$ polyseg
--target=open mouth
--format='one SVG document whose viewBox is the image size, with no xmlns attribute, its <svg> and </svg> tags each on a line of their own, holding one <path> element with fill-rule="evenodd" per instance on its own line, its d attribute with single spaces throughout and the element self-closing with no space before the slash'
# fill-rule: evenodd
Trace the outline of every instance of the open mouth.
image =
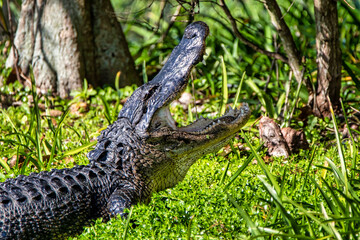
<svg viewBox="0 0 360 240">
<path fill-rule="evenodd" d="M 206 48 L 205 39 L 209 34 L 209 30 L 206 24 L 201 22 L 197 22 L 188 26 L 186 30 L 182 41 L 173 51 L 168 61 L 162 70 L 164 73 L 173 72 L 177 68 L 177 78 L 173 81 L 168 81 L 174 76 L 170 75 L 165 77 L 160 71 L 154 82 L 156 82 L 158 76 L 162 77 L 163 84 L 154 95 L 154 99 L 158 96 L 165 96 L 158 98 L 160 104 L 153 108 L 151 122 L 148 129 L 152 132 L 164 129 L 169 129 L 177 132 L 186 133 L 193 135 L 198 135 L 215 134 L 221 130 L 231 130 L 231 134 L 234 130 L 238 130 L 240 125 L 244 125 L 250 115 L 250 111 L 249 106 L 245 103 L 238 109 L 234 109 L 229 107 L 224 115 L 215 119 L 202 118 L 198 119 L 188 126 L 178 127 L 171 115 L 169 108 L 171 102 L 179 98 L 181 94 L 185 89 L 188 82 L 191 69 L 198 63 L 203 61 L 203 56 Z"/>
<path fill-rule="evenodd" d="M 175 47 L 167 61 L 161 70 L 153 80 L 138 88 L 128 100 L 119 114 L 118 118 L 125 118 L 129 120 L 134 128 L 138 135 L 145 138 L 158 136 L 168 136 L 175 133 L 191 138 L 194 137 L 198 139 L 204 135 L 207 137 L 222 138 L 235 134 L 246 122 L 250 115 L 250 111 L 248 105 L 244 104 L 238 109 L 231 109 L 230 107 L 224 115 L 216 119 L 201 118 L 189 125 L 184 127 L 178 127 L 171 115 L 169 108 L 171 102 L 180 97 L 181 93 L 185 90 L 192 68 L 203 59 L 206 47 L 205 40 L 209 33 L 209 28 L 204 22 L 194 22 L 185 29 L 184 35 L 179 45 Z M 171 131 L 167 133 L 164 132 Z"/>
<path fill-rule="evenodd" d="M 187 126 L 179 128 L 178 130 L 187 132 L 195 134 L 207 134 L 212 133 L 220 128 L 225 126 L 227 127 L 230 125 L 236 124 L 238 122 L 242 122 L 249 117 L 250 113 L 250 111 L 249 107 L 247 103 L 245 103 L 238 109 L 234 109 L 230 107 L 229 107 L 225 113 L 225 114 L 218 118 L 214 119 L 202 118 L 198 119 L 191 124 Z"/>
<path fill-rule="evenodd" d="M 233 128 L 239 124 L 243 125 L 244 122 L 246 122 L 250 115 L 250 111 L 249 107 L 247 103 L 243 103 L 240 108 L 236 109 L 229 107 L 225 113 L 225 114 L 220 117 L 215 119 L 211 119 L 202 117 L 187 126 L 180 127 L 176 127 L 176 122 L 172 117 L 169 109 L 169 105 L 165 106 L 161 108 L 154 114 L 153 119 L 150 126 L 150 131 L 159 130 L 167 128 L 175 131 L 184 132 L 196 135 L 213 134 L 220 130 L 223 130 L 227 128 Z"/>
</svg>

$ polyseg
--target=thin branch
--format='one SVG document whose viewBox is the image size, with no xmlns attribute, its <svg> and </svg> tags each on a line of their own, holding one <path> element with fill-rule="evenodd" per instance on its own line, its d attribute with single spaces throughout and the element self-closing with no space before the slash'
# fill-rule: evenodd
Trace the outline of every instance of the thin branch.
<svg viewBox="0 0 360 240">
<path fill-rule="evenodd" d="M 295 1 L 295 0 L 290 4 L 290 5 L 287 10 L 285 14 L 280 18 L 283 19 L 288 12 L 289 12 Z"/>
<path fill-rule="evenodd" d="M 303 73 L 300 58 L 301 60 L 301 56 L 297 48 L 289 28 L 284 20 L 280 9 L 276 1 L 277 0 L 265 0 L 264 3 L 268 11 L 271 18 L 272 23 L 278 32 L 284 47 L 284 49 L 288 57 L 288 62 L 294 74 L 295 78 L 298 83 L 301 83 L 303 79 Z M 310 94 L 312 94 L 312 89 L 311 84 L 305 78 L 305 84 Z"/>
<path fill-rule="evenodd" d="M 353 10 L 355 9 L 355 8 L 349 4 L 346 0 L 342 0 L 344 1 L 346 5 L 349 5 L 347 6 Z"/>
<path fill-rule="evenodd" d="M 233 30 L 236 37 L 246 45 L 250 47 L 256 51 L 267 56 L 280 60 L 286 63 L 288 63 L 288 59 L 284 56 L 283 55 L 278 53 L 272 52 L 267 51 L 258 46 L 247 39 L 240 33 L 237 27 L 236 21 L 234 17 L 231 14 L 229 9 L 225 3 L 225 1 L 224 0 L 220 0 L 220 5 L 230 21 Z"/>
<path fill-rule="evenodd" d="M 162 0 L 160 4 L 161 13 L 159 17 L 158 22 L 157 21 L 155 32 L 157 32 L 160 28 L 161 20 L 162 20 L 164 16 L 164 12 L 167 2 L 166 0 Z"/>
<path fill-rule="evenodd" d="M 271 73 L 273 70 L 276 64 L 276 59 L 273 59 L 271 65 L 267 79 L 265 84 L 264 91 L 266 94 L 268 89 L 268 84 L 270 83 L 271 77 Z M 274 43 L 275 51 L 278 52 L 279 48 L 278 44 L 277 43 L 277 36 L 275 33 L 273 37 L 274 39 Z"/>
<path fill-rule="evenodd" d="M 171 28 L 174 24 L 178 15 L 179 15 L 181 9 L 181 5 L 178 5 L 172 17 L 166 30 L 161 36 L 159 40 L 159 42 L 163 42 L 164 40 L 168 34 Z"/>
</svg>

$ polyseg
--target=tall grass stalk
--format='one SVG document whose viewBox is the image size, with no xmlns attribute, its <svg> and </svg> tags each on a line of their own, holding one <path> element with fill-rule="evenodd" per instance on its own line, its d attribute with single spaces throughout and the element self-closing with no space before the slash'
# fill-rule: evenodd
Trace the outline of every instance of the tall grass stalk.
<svg viewBox="0 0 360 240">
<path fill-rule="evenodd" d="M 238 100 L 241 92 L 244 80 L 246 73 L 245 71 L 244 71 L 241 78 L 239 86 L 237 89 L 237 90 L 234 101 L 233 106 L 234 110 L 236 108 L 238 104 Z"/>
<path fill-rule="evenodd" d="M 238 177 L 246 168 L 249 164 L 254 158 L 254 154 L 251 154 L 245 161 L 241 167 L 232 175 L 227 184 L 224 188 L 225 191 L 228 190 L 228 189 L 232 184 Z M 257 153 L 261 149 L 263 145 L 261 145 L 256 149 Z"/>
<path fill-rule="evenodd" d="M 70 108 L 67 108 L 65 112 L 62 115 L 59 122 L 58 123 L 57 127 L 53 133 L 53 144 L 51 150 L 50 157 L 47 166 L 48 171 L 50 169 L 54 159 L 54 156 L 57 143 L 59 143 L 58 147 L 58 149 L 60 145 L 61 147 L 61 136 L 59 136 L 60 131 L 63 124 L 70 111 Z"/>
<path fill-rule="evenodd" d="M 148 76 L 146 70 L 146 61 L 144 60 L 142 64 L 142 72 L 143 82 L 145 85 L 148 81 Z"/>
<path fill-rule="evenodd" d="M 293 100 L 291 105 L 291 109 L 288 114 L 287 118 L 285 122 L 285 126 L 287 127 L 290 126 L 290 123 L 295 110 L 297 106 L 298 98 L 299 100 L 299 95 L 302 84 L 302 79 L 298 84 L 294 99 Z"/>
<path fill-rule="evenodd" d="M 192 111 L 192 105 L 190 104 L 188 104 L 188 123 L 192 123 L 194 120 L 193 114 Z"/>
<path fill-rule="evenodd" d="M 258 176 L 259 180 L 262 182 L 265 187 L 265 188 L 267 191 L 275 201 L 275 203 L 280 211 L 280 212 L 283 217 L 283 218 L 288 225 L 292 227 L 293 231 L 295 234 L 299 234 L 299 229 L 295 220 L 287 211 L 287 210 L 284 206 L 282 199 L 281 201 L 281 196 L 277 195 L 282 191 L 276 192 L 278 191 L 275 191 L 274 187 L 269 184 L 265 179 L 265 176 L 261 175 L 263 176 Z"/>
<path fill-rule="evenodd" d="M 231 162 L 229 158 L 223 174 L 221 178 L 220 183 L 222 185 L 224 183 L 226 175 L 230 165 L 230 161 Z M 234 147 L 233 141 L 229 141 L 231 142 L 229 143 L 232 151 L 235 155 L 236 153 L 237 159 L 240 159 L 239 153 L 238 152 Z"/>
<path fill-rule="evenodd" d="M 322 220 L 315 216 L 315 214 L 318 215 L 318 213 L 315 213 L 311 211 L 307 211 L 302 205 L 290 199 L 286 199 L 286 202 L 288 202 L 295 206 L 299 212 L 303 213 L 306 216 L 315 222 L 323 228 L 323 229 L 330 235 L 326 237 L 330 237 L 333 236 L 333 233 L 331 229 L 325 224 L 324 224 Z"/>
<path fill-rule="evenodd" d="M 125 224 L 125 228 L 123 234 L 122 239 L 125 240 L 127 239 L 127 235 L 129 227 L 130 220 L 132 215 L 133 210 L 133 206 L 131 206 L 129 214 L 127 217 L 126 223 Z"/>
<path fill-rule="evenodd" d="M 280 193 L 280 188 L 274 176 L 271 174 L 263 160 L 258 154 L 256 150 L 255 150 L 253 146 L 250 142 L 245 133 L 241 130 L 241 135 L 246 142 L 249 147 L 251 152 L 254 156 L 260 166 L 264 172 L 267 178 L 275 189 L 277 193 Z"/>
<path fill-rule="evenodd" d="M 112 114 L 111 113 L 110 106 L 107 101 L 103 95 L 99 95 L 100 98 L 103 104 L 104 108 L 104 115 L 109 125 L 113 122 Z"/>
<path fill-rule="evenodd" d="M 351 141 L 349 144 L 351 145 L 350 149 L 351 149 L 352 156 L 352 160 L 351 167 L 352 169 L 356 169 L 357 157 L 358 152 L 357 148 L 357 144 L 356 144 L 353 136 L 351 127 L 349 125 L 345 108 L 344 107 L 342 99 L 340 99 L 341 107 L 342 105 L 342 110 L 343 112 L 346 125 L 346 126 L 348 130 Z M 351 177 L 354 178 L 355 176 L 355 171 L 351 171 Z"/>
<path fill-rule="evenodd" d="M 191 216 L 187 227 L 187 234 L 186 238 L 187 240 L 191 240 L 191 228 L 194 217 L 195 216 Z"/>
<path fill-rule="evenodd" d="M 308 166 L 306 170 L 305 175 L 304 183 L 303 183 L 300 191 L 302 192 L 303 191 L 305 186 L 308 186 L 306 185 L 310 170 L 310 169 L 312 165 L 312 163 L 314 159 L 317 148 L 317 146 L 314 146 L 313 150 L 312 151 L 311 156 L 309 160 Z"/>
<path fill-rule="evenodd" d="M 343 177 L 344 175 L 344 179 L 347 183 L 347 173 L 345 160 L 344 155 L 344 153 L 340 137 L 336 120 L 332 105 L 330 100 L 328 96 L 327 98 L 329 105 L 332 118 L 332 119 L 336 140 L 339 156 L 341 167 Z"/>
<path fill-rule="evenodd" d="M 239 213 L 245 221 L 249 228 L 249 231 L 255 236 L 253 237 L 257 237 L 262 234 L 256 225 L 251 219 L 247 212 L 245 211 L 243 207 L 239 205 L 233 197 L 228 193 L 227 192 L 227 196 L 228 198 L 236 208 L 237 209 Z M 264 238 L 260 237 L 256 239 L 262 239 Z"/>
<path fill-rule="evenodd" d="M 275 115 L 276 113 L 273 103 L 272 99 L 268 96 L 266 95 L 264 91 L 259 88 L 253 80 L 249 78 L 245 81 L 248 86 L 255 92 L 261 104 L 266 110 L 266 115 L 267 113 L 270 118 L 276 118 L 277 116 Z"/>
<path fill-rule="evenodd" d="M 228 92 L 227 79 L 228 81 L 226 67 L 224 61 L 223 56 L 220 57 L 221 62 L 222 72 L 222 95 L 221 102 L 220 115 L 222 115 L 225 113 L 226 109 L 226 105 L 228 101 Z"/>
<path fill-rule="evenodd" d="M 40 170 L 44 169 L 43 158 L 42 159 L 41 142 L 40 138 L 41 130 L 41 121 L 40 110 L 38 104 L 38 96 L 36 93 L 36 89 L 35 80 L 32 76 L 31 79 L 31 83 L 32 81 L 31 88 L 31 95 L 32 93 L 34 107 L 32 112 L 31 117 L 32 121 L 35 117 L 36 124 L 35 133 L 35 142 L 37 157 L 38 166 L 40 167 L 39 171 Z"/>
</svg>

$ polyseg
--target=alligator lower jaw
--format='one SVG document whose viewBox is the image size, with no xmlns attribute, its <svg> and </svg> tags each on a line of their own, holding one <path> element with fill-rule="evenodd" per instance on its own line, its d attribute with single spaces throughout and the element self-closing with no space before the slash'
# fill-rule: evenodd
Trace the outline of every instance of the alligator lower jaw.
<svg viewBox="0 0 360 240">
<path fill-rule="evenodd" d="M 177 128 L 175 122 L 172 118 L 169 110 L 167 106 L 161 107 L 153 116 L 151 127 L 148 136 L 145 141 L 153 149 L 158 151 L 164 154 L 163 159 L 155 159 L 154 162 L 160 162 L 154 165 L 154 171 L 150 171 L 151 174 L 146 173 L 149 179 L 152 191 L 159 191 L 174 186 L 185 177 L 188 170 L 195 161 L 206 154 L 211 153 L 216 153 L 219 149 L 227 144 L 229 140 L 235 136 L 241 128 L 247 121 L 250 115 L 250 110 L 247 104 L 243 104 L 241 108 L 237 109 L 233 109 L 229 108 L 227 112 L 222 116 L 216 119 L 210 119 L 200 118 L 188 126 Z"/>
</svg>

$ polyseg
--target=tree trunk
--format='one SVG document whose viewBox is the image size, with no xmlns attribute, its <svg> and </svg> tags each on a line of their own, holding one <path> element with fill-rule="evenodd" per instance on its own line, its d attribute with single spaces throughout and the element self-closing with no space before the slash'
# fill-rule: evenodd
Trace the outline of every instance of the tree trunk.
<svg viewBox="0 0 360 240">
<path fill-rule="evenodd" d="M 322 117 L 330 116 L 330 110 L 327 98 L 328 96 L 335 111 L 340 110 L 340 100 L 339 102 L 341 83 L 341 53 L 339 39 L 338 19 L 337 8 L 337 1 L 333 0 L 314 0 L 316 25 L 316 38 L 317 60 L 317 68 L 318 72 L 317 77 L 317 82 L 316 99 L 314 102 L 315 106 L 314 111 L 315 115 Z"/>
<path fill-rule="evenodd" d="M 52 92 L 64 97 L 68 96 L 71 90 L 81 89 L 84 77 L 93 85 L 97 86 L 106 84 L 113 85 L 116 74 L 120 70 L 120 86 L 125 86 L 131 84 L 142 84 L 135 70 L 134 62 L 131 56 L 121 27 L 115 16 L 114 11 L 109 0 L 23 0 L 19 23 L 14 42 L 18 56 L 17 63 L 23 74 L 29 75 L 31 65 L 37 88 L 42 93 Z M 6 62 L 7 67 L 13 67 L 15 63 L 14 54 L 10 54 Z"/>
</svg>

